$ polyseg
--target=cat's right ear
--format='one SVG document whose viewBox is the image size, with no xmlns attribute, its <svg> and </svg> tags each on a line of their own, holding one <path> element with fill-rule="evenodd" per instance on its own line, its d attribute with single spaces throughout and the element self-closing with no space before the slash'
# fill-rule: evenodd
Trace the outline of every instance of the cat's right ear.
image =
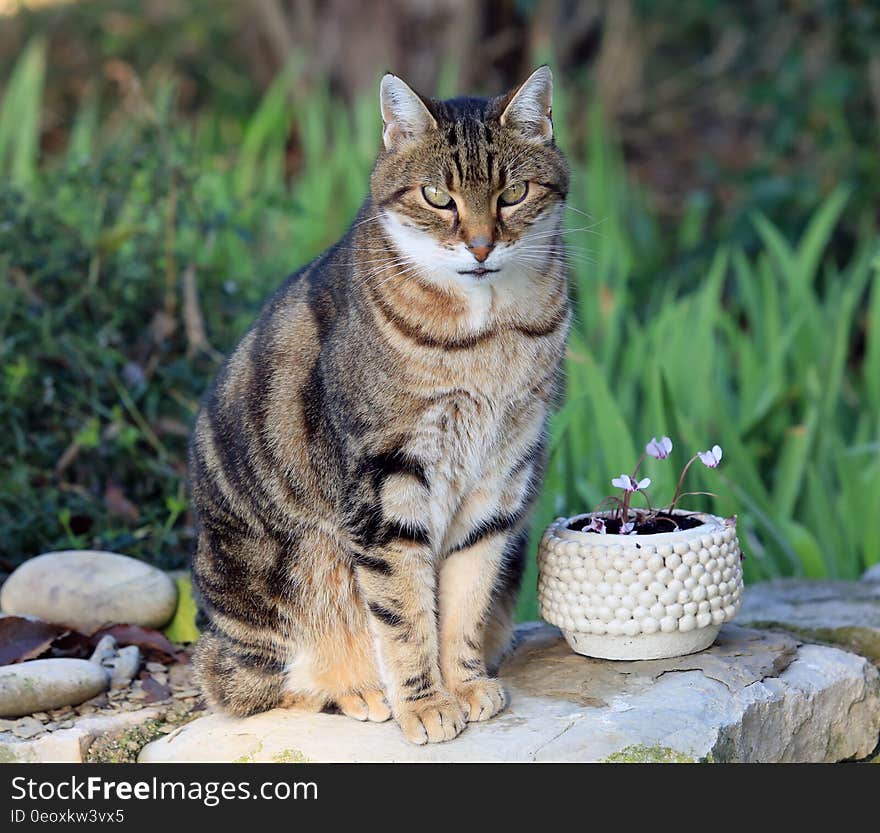
<svg viewBox="0 0 880 833">
<path fill-rule="evenodd" d="M 502 103 L 504 108 L 499 120 L 502 126 L 509 125 L 515 127 L 528 139 L 542 141 L 551 141 L 553 136 L 552 107 L 553 76 L 549 66 L 543 65 L 537 69 L 517 88 L 510 93 Z"/>
<path fill-rule="evenodd" d="M 390 73 L 383 76 L 380 86 L 380 104 L 383 123 L 383 140 L 386 150 L 393 150 L 437 127 L 437 123 L 420 96 L 416 93 L 400 78 Z"/>
</svg>

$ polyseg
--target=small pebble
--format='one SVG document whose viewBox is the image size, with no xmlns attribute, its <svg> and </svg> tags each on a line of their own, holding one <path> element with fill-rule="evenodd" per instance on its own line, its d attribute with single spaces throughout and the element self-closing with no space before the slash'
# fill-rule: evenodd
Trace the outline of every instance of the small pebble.
<svg viewBox="0 0 880 833">
<path fill-rule="evenodd" d="M 189 687 L 192 679 L 191 670 L 191 666 L 186 664 L 175 664 L 168 670 L 168 678 L 169 682 L 172 687 Z"/>
<path fill-rule="evenodd" d="M 66 719 L 74 715 L 75 712 L 69 707 L 63 707 L 49 711 L 49 715 L 53 720 Z"/>
<path fill-rule="evenodd" d="M 37 720 L 32 717 L 24 717 L 18 721 L 16 726 L 12 730 L 13 734 L 17 737 L 25 739 L 37 736 L 44 731 L 43 725 Z"/>
<path fill-rule="evenodd" d="M 111 672 L 111 688 L 116 689 L 126 688 L 139 669 L 141 660 L 140 649 L 133 645 L 122 649 L 110 660 L 105 664 Z"/>
<path fill-rule="evenodd" d="M 166 665 L 156 662 L 147 662 L 145 668 L 152 673 L 160 672 L 164 672 L 168 670 Z"/>
<path fill-rule="evenodd" d="M 110 634 L 106 634 L 101 638 L 89 659 L 90 662 L 100 665 L 104 665 L 106 661 L 112 658 L 116 653 L 117 643 L 114 637 Z"/>
</svg>

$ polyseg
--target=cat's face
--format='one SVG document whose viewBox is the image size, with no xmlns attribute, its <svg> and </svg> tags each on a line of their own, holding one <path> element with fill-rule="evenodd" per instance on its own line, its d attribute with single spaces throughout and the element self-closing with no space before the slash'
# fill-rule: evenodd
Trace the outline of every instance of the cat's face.
<svg viewBox="0 0 880 833">
<path fill-rule="evenodd" d="M 372 196 L 385 231 L 400 255 L 402 268 L 410 267 L 437 284 L 469 284 L 542 274 L 547 261 L 561 257 L 557 233 L 568 187 L 568 171 L 565 159 L 553 141 L 550 115 L 552 79 L 549 68 L 543 66 L 518 88 L 505 96 L 487 100 L 459 99 L 444 102 L 422 99 L 396 76 L 384 77 L 381 92 L 385 150 L 380 156 L 372 176 Z"/>
</svg>

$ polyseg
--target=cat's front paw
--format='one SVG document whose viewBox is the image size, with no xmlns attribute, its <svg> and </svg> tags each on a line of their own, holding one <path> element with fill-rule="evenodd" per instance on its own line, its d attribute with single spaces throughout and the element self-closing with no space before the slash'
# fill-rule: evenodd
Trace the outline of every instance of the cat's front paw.
<svg viewBox="0 0 880 833">
<path fill-rule="evenodd" d="M 391 711 L 385 698 L 384 692 L 380 690 L 369 689 L 361 692 L 342 696 L 336 698 L 336 703 L 342 713 L 359 721 L 383 722 L 391 718 Z"/>
<path fill-rule="evenodd" d="M 468 722 L 485 721 L 497 714 L 507 705 L 507 694 L 497 679 L 486 677 L 480 677 L 476 679 L 454 685 L 452 690 L 462 709 Z"/>
<path fill-rule="evenodd" d="M 400 704 L 395 710 L 395 719 L 408 740 L 419 745 L 448 741 L 458 736 L 466 725 L 466 720 L 457 699 L 444 692 L 439 692 L 426 699 Z"/>
</svg>

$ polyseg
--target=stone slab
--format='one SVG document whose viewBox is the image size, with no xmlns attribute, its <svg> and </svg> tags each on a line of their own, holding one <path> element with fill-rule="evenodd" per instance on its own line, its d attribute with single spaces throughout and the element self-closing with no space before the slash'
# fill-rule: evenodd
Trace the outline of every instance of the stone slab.
<svg viewBox="0 0 880 833">
<path fill-rule="evenodd" d="M 0 733 L 0 763 L 83 763 L 90 746 L 96 739 L 143 725 L 149 721 L 162 719 L 168 711 L 168 706 L 155 706 L 127 712 L 78 718 L 71 728 L 58 730 L 30 739 L 20 739 L 7 732 Z"/>
<path fill-rule="evenodd" d="M 737 620 L 740 625 L 783 630 L 792 633 L 801 639 L 838 645 L 880 664 L 880 582 L 867 580 L 853 582 L 843 581 L 796 579 L 778 579 L 749 586 Z"/>
<path fill-rule="evenodd" d="M 866 659 L 833 647 L 803 644 L 789 635 L 724 626 L 716 644 L 704 652 L 680 658 L 637 662 L 618 662 L 585 658 L 572 652 L 555 627 L 532 622 L 517 628 L 518 646 L 500 670 L 512 702 L 505 712 L 487 723 L 469 725 L 457 740 L 421 747 L 410 745 L 393 722 L 382 724 L 359 723 L 343 716 L 276 710 L 241 720 L 210 713 L 147 745 L 140 754 L 140 762 L 202 761 L 207 762 L 365 762 L 369 761 L 428 762 L 747 761 L 837 761 L 870 755 L 880 733 L 880 675 Z"/>
</svg>

